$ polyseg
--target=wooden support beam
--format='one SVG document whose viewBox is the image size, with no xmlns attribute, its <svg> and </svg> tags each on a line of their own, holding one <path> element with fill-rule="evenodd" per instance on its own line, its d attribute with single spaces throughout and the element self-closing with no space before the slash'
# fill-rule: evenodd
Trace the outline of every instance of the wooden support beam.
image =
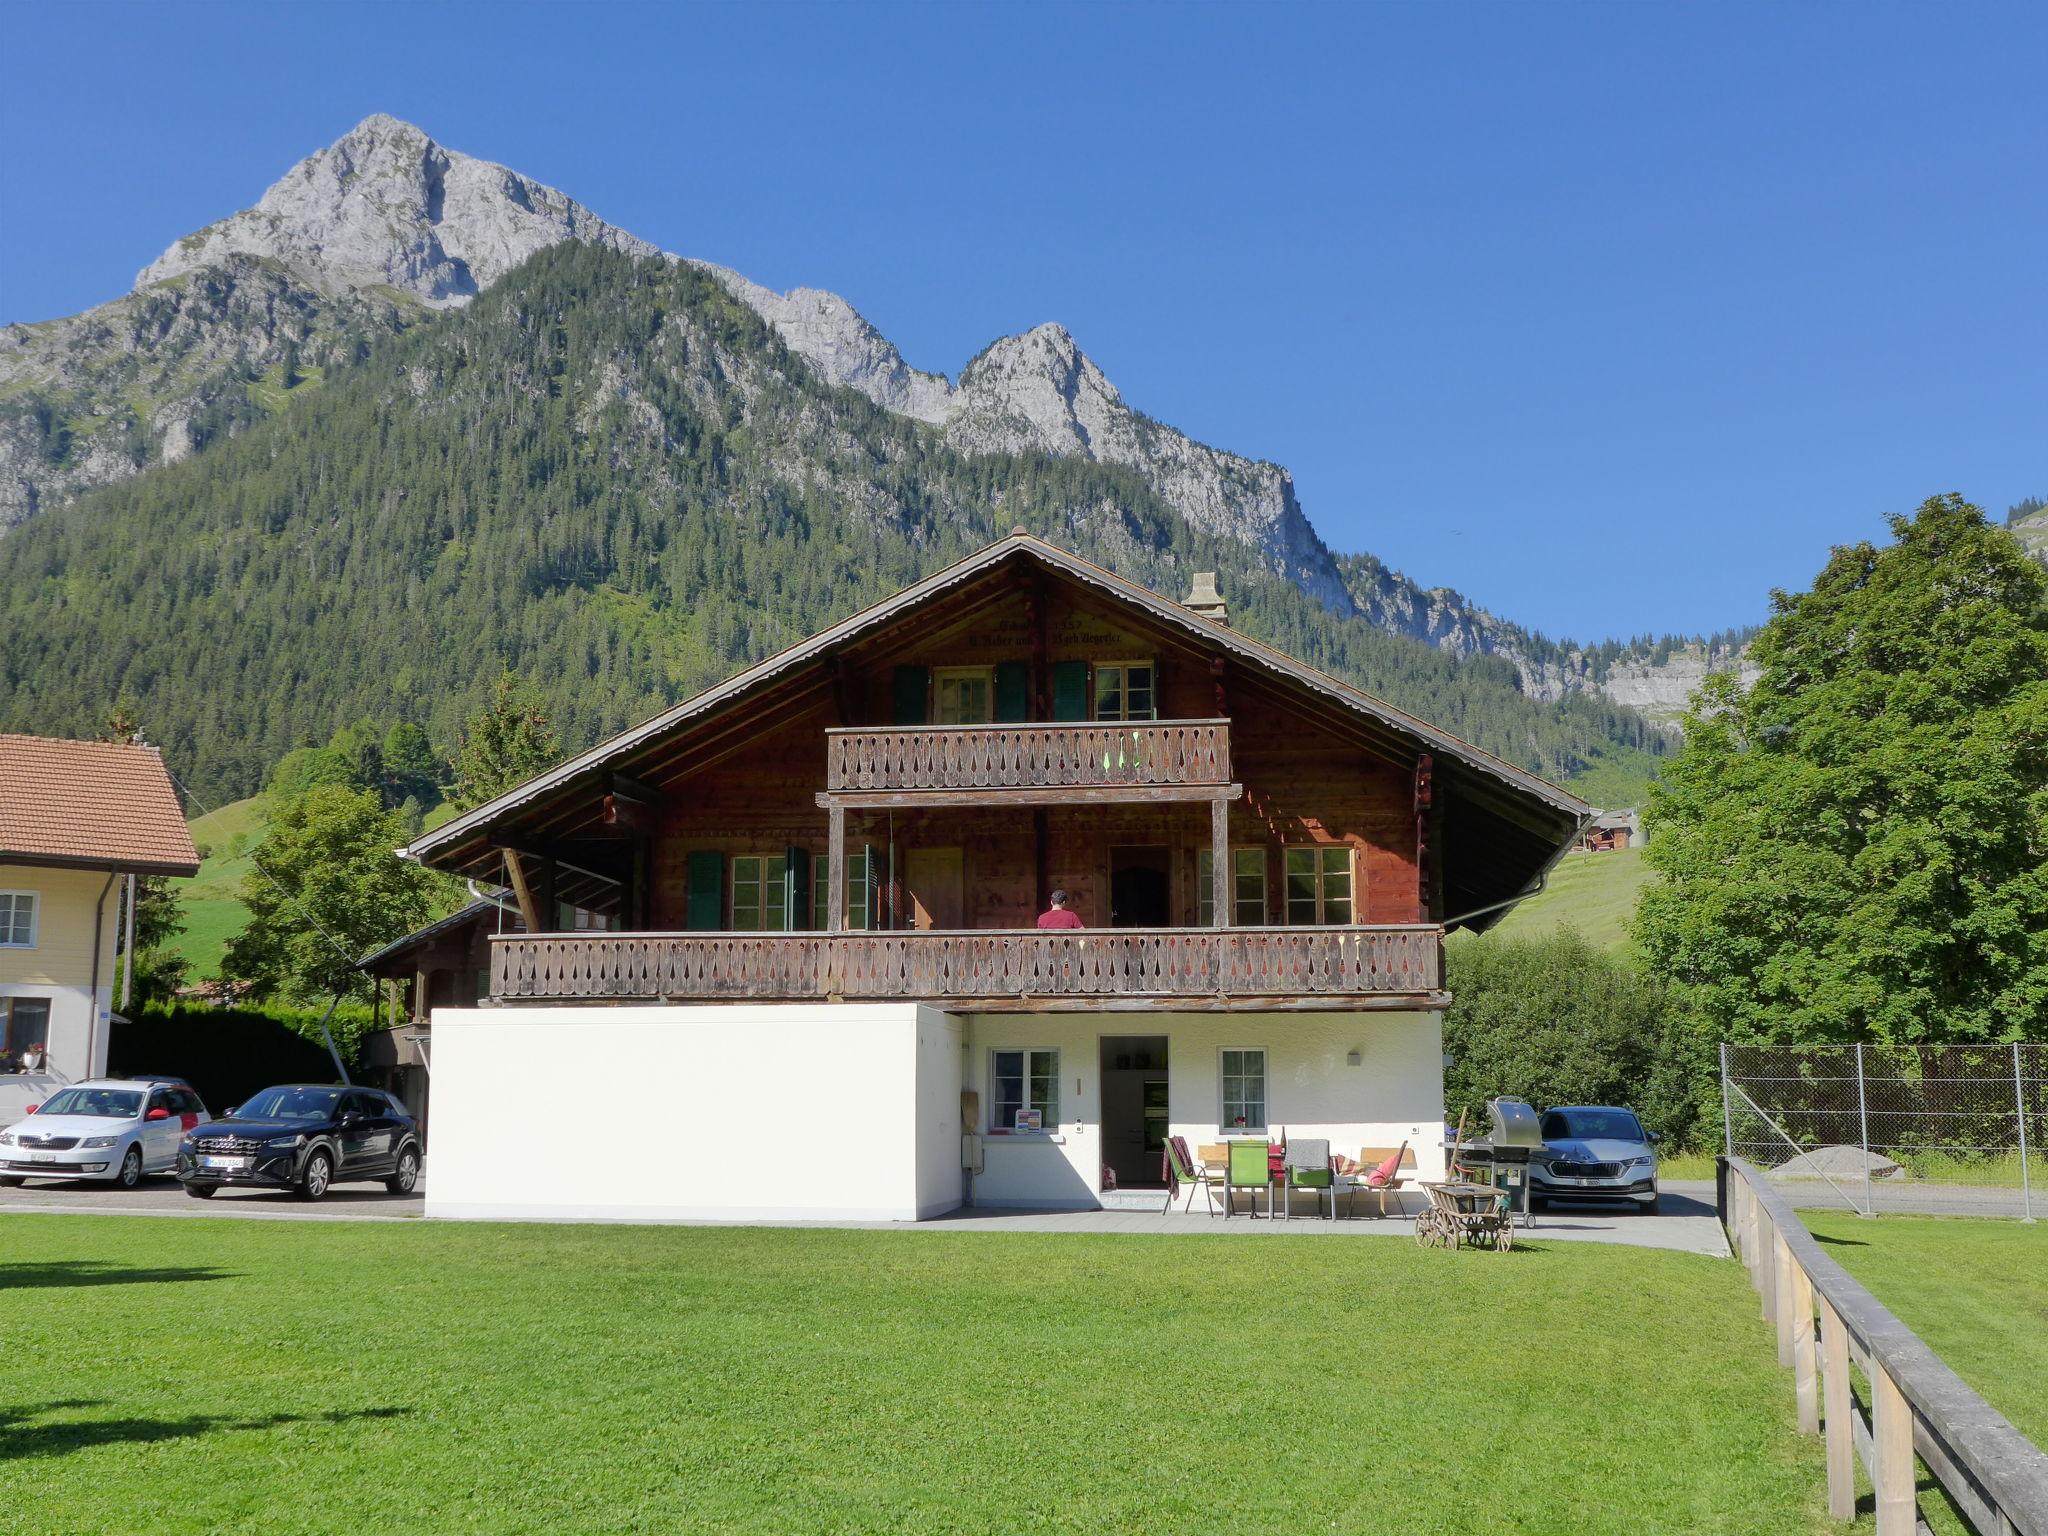
<svg viewBox="0 0 2048 1536">
<path fill-rule="evenodd" d="M 1049 850 L 1049 812 L 1041 807 L 1033 810 L 1032 818 L 1034 845 L 1035 912 L 1043 912 L 1049 907 L 1050 899 Z"/>
<path fill-rule="evenodd" d="M 551 931 L 558 928 L 560 920 L 559 880 L 560 866 L 554 858 L 548 858 L 541 861 L 539 898 L 546 928 Z"/>
<path fill-rule="evenodd" d="M 1415 835 L 1415 855 L 1418 920 L 1427 920 L 1434 909 L 1435 897 L 1432 878 L 1433 849 L 1431 845 L 1432 813 L 1434 797 L 1433 756 L 1422 752 L 1417 758 L 1414 771 L 1413 800 Z"/>
<path fill-rule="evenodd" d="M 1051 703 L 1049 691 L 1048 632 L 1045 591 L 1042 577 L 1034 573 L 1025 594 L 1030 653 L 1031 720 L 1037 722 L 1051 720 Z"/>
<path fill-rule="evenodd" d="M 527 932 L 536 934 L 544 931 L 539 920 L 539 908 L 525 870 L 524 856 L 513 848 L 502 849 L 508 884 L 512 890 Z"/>
<path fill-rule="evenodd" d="M 1849 1366 L 1849 1347 L 1845 1324 L 1824 1295 L 1819 1300 L 1823 1347 L 1824 1422 L 1829 1514 L 1837 1520 L 1852 1520 L 1856 1513 L 1855 1444 L 1852 1421 L 1853 1410 Z"/>
<path fill-rule="evenodd" d="M 844 807 L 836 804 L 828 807 L 828 845 L 827 878 L 830 882 L 827 903 L 827 932 L 840 933 L 845 927 L 846 860 L 846 815 Z"/>
<path fill-rule="evenodd" d="M 1775 1304 L 1772 1316 L 1776 1331 L 1778 1360 L 1781 1366 L 1793 1366 L 1794 1288 L 1792 1273 L 1796 1266 L 1782 1233 L 1776 1233 L 1772 1245 L 1772 1280 Z"/>
<path fill-rule="evenodd" d="M 1229 784 L 1185 785 L 1050 786 L 1027 788 L 817 791 L 814 799 L 822 809 L 837 804 L 849 809 L 936 808 L 1012 808 L 1089 803 L 1225 802 L 1243 797 L 1243 784 L 1234 782 Z"/>
<path fill-rule="evenodd" d="M 1791 1263 L 1792 1297 L 1792 1346 L 1798 1428 L 1803 1433 L 1811 1435 L 1820 1433 L 1813 1286 L 1803 1266 L 1795 1260 Z"/>
<path fill-rule="evenodd" d="M 1212 926 L 1220 929 L 1232 925 L 1233 885 L 1229 846 L 1229 805 L 1226 800 L 1218 799 L 1211 802 L 1212 892 Z"/>
<path fill-rule="evenodd" d="M 1876 1500 L 1876 1536 L 1915 1536 L 1918 1524 L 1916 1497 L 1916 1469 L 1911 1406 L 1882 1363 L 1873 1358 L 1868 1371 L 1872 1395 L 1872 1448 L 1870 1473 Z"/>
</svg>

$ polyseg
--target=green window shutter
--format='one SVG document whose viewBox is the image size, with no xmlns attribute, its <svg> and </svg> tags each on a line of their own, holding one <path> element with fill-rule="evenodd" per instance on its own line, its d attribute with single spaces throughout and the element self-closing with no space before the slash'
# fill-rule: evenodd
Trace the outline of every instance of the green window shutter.
<svg viewBox="0 0 2048 1536">
<path fill-rule="evenodd" d="M 1088 663 L 1084 661 L 1062 661 L 1054 664 L 1052 669 L 1053 719 L 1060 722 L 1084 721 L 1089 718 L 1088 687 Z"/>
<path fill-rule="evenodd" d="M 725 859 L 721 851 L 692 851 L 687 857 L 687 885 L 686 928 L 693 931 L 718 930 L 722 927 Z"/>
<path fill-rule="evenodd" d="M 1030 675 L 1028 663 L 1018 661 L 1006 661 L 997 664 L 995 674 L 994 720 L 998 723 L 1023 723 L 1030 719 L 1029 691 Z"/>
<path fill-rule="evenodd" d="M 894 723 L 900 726 L 928 724 L 929 668 L 907 665 L 895 667 L 893 681 Z"/>
<path fill-rule="evenodd" d="M 860 928 L 873 930 L 881 928 L 879 878 L 881 861 L 877 851 L 872 845 L 863 845 L 857 869 L 859 894 Z M 848 926 L 854 926 L 850 917 Z"/>
<path fill-rule="evenodd" d="M 792 931 L 806 927 L 809 915 L 811 855 L 805 850 L 791 846 L 786 850 L 783 876 L 785 884 L 784 910 L 788 927 Z"/>
</svg>

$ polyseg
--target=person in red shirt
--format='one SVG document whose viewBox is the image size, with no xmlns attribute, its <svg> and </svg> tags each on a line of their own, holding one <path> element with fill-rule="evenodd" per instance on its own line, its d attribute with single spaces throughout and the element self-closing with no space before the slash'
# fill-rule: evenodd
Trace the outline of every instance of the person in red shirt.
<svg viewBox="0 0 2048 1536">
<path fill-rule="evenodd" d="M 1050 908 L 1037 918 L 1037 927 L 1041 929 L 1079 929 L 1085 926 L 1077 914 L 1068 909 L 1069 894 L 1063 889 L 1055 889 L 1050 895 Z"/>
</svg>

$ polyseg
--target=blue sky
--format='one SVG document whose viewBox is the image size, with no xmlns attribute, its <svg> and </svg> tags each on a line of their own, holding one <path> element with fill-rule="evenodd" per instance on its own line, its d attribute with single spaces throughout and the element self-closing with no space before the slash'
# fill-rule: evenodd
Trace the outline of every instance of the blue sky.
<svg viewBox="0 0 2048 1536">
<path fill-rule="evenodd" d="M 1 2 L 0 320 L 48 319 L 115 297 L 177 236 L 251 202 L 294 161 L 379 109 L 414 121 L 449 147 L 517 166 L 666 249 L 724 262 L 773 287 L 815 285 L 843 293 L 922 367 L 952 373 L 995 335 L 1060 320 L 1139 409 L 1217 445 L 1285 464 L 1322 535 L 1558 636 L 1706 630 L 1762 619 L 1769 586 L 1806 586 L 1831 544 L 1883 533 L 1882 515 L 1953 488 L 1993 510 L 2048 490 L 2048 6 L 1113 7 L 496 5 L 35 5 Z"/>
</svg>

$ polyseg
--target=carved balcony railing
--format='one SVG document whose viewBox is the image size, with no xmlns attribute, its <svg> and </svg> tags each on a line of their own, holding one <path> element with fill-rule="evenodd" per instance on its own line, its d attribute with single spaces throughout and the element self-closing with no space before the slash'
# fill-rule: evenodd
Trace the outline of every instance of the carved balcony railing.
<svg viewBox="0 0 2048 1536">
<path fill-rule="evenodd" d="M 828 730 L 827 792 L 1200 786 L 1226 786 L 1231 780 L 1230 721 L 1214 720 L 1012 724 Z"/>
<path fill-rule="evenodd" d="M 900 1000 L 1017 1007 L 1066 1008 L 1257 1002 L 1270 1006 L 1372 1006 L 1375 1000 L 1428 1001 L 1441 993 L 1441 930 L 1432 925 L 1371 927 L 739 933 L 514 935 L 491 940 L 491 992 L 495 1002 Z"/>
</svg>

